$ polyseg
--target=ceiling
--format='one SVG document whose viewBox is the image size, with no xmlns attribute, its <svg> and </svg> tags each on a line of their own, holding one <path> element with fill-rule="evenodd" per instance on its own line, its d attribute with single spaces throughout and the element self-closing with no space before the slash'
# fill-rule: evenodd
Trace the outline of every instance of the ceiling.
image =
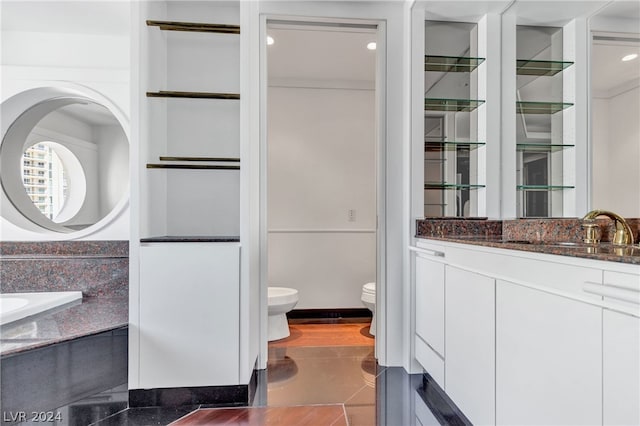
<svg viewBox="0 0 640 426">
<path fill-rule="evenodd" d="M 605 43 L 595 43 L 592 47 L 592 89 L 597 96 L 606 97 L 614 96 L 634 82 L 636 86 L 640 83 L 640 35 L 636 44 L 628 43 L 617 43 L 613 42 Z M 637 58 L 627 62 L 620 60 L 625 56 L 632 53 L 638 54 Z"/>
<path fill-rule="evenodd" d="M 375 80 L 376 58 L 376 50 L 367 50 L 367 44 L 376 40 L 375 30 L 368 28 L 357 28 L 329 27 L 297 25 L 269 25 L 266 33 L 274 39 L 274 44 L 267 47 L 267 57 L 268 71 L 270 82 L 277 80 L 324 80 L 367 83 L 372 84 Z"/>
</svg>

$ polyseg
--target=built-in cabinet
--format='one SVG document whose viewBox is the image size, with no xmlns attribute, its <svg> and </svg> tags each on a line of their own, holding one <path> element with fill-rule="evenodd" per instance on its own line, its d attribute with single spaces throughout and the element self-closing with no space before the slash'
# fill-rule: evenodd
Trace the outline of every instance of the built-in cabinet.
<svg viewBox="0 0 640 426">
<path fill-rule="evenodd" d="M 136 181 L 132 237 L 135 241 L 133 262 L 138 262 L 133 270 L 130 317 L 130 389 L 141 389 L 224 386 L 240 384 L 240 325 L 237 319 L 241 316 L 239 220 L 240 180 L 240 71 L 240 4 L 236 2 L 159 1 L 135 3 L 134 49 L 139 58 L 137 79 L 133 83 L 138 118 L 137 125 Z"/>
<path fill-rule="evenodd" d="M 239 317 L 239 262 L 240 248 L 238 243 L 144 243 L 140 250 L 140 297 L 145 303 L 141 304 L 139 321 L 140 337 L 139 388 L 162 388 L 237 385 L 239 378 L 239 323 L 233 320 Z"/>
<path fill-rule="evenodd" d="M 639 424 L 640 417 L 640 268 L 634 265 L 449 243 L 441 241 L 419 240 L 413 249 L 416 259 L 415 270 L 416 359 L 446 392 L 473 424 Z M 444 312 L 444 324 L 440 326 L 438 314 L 435 321 L 444 334 L 443 353 L 434 353 L 431 344 L 421 347 L 430 325 L 422 323 L 430 314 L 422 311 Z M 436 252 L 436 260 L 424 261 Z M 437 291 L 417 290 L 436 287 Z"/>
<path fill-rule="evenodd" d="M 602 332 L 602 308 L 501 280 L 497 282 L 496 301 L 496 399 L 497 413 L 496 424 L 504 425 L 523 424 L 548 424 L 577 425 L 600 424 L 602 416 L 601 400 L 602 396 L 601 338 Z"/>
<path fill-rule="evenodd" d="M 415 301 L 425 308 L 416 312 L 415 331 L 416 329 L 415 344 L 416 359 L 424 366 L 428 366 L 428 370 L 433 378 L 440 386 L 444 388 L 444 366 L 445 344 L 444 335 L 445 265 L 439 258 L 444 254 L 437 250 L 422 250 L 415 258 Z"/>
<path fill-rule="evenodd" d="M 445 345 L 446 349 L 445 368 L 445 388 L 447 393 L 473 424 L 481 425 L 495 423 L 495 417 L 495 279 L 486 276 L 451 266 L 446 266 L 445 291 L 446 332 Z"/>
</svg>

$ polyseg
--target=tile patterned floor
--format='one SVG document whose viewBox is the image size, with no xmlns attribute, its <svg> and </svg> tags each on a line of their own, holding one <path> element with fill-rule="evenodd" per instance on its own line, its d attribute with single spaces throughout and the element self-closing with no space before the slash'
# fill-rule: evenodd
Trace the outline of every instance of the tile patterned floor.
<svg viewBox="0 0 640 426">
<path fill-rule="evenodd" d="M 376 425 L 376 395 L 375 388 L 376 376 L 384 369 L 378 367 L 374 355 L 374 338 L 368 332 L 370 323 L 360 321 L 339 324 L 333 323 L 308 324 L 291 322 L 290 329 L 291 335 L 287 338 L 269 343 L 269 356 L 267 368 L 267 407 L 224 409 L 201 409 L 175 422 L 174 426 L 209 425 L 310 425 L 344 425 L 357 426 Z"/>
<path fill-rule="evenodd" d="M 438 387 L 431 384 L 428 377 L 408 374 L 400 367 L 390 368 L 378 366 L 374 354 L 374 338 L 368 334 L 368 323 L 350 321 L 342 323 L 309 324 L 301 321 L 291 325 L 292 333 L 289 338 L 270 343 L 268 368 L 259 375 L 258 395 L 252 407 L 212 408 L 202 406 L 171 408 L 140 408 L 124 410 L 94 424 L 100 426 L 134 425 L 138 426 L 161 425 L 183 426 L 210 425 L 257 426 L 351 426 L 464 425 L 469 424 Z"/>
</svg>

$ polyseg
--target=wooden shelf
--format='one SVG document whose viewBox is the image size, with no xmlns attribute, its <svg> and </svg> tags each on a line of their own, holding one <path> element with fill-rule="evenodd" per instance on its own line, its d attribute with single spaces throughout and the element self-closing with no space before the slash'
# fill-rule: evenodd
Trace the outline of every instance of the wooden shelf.
<svg viewBox="0 0 640 426">
<path fill-rule="evenodd" d="M 161 30 L 172 31 L 203 32 L 213 33 L 236 34 L 240 34 L 240 26 L 236 25 L 220 24 L 201 23 L 185 22 L 167 21 L 147 20 L 146 23 L 149 26 L 158 26 Z"/>
<path fill-rule="evenodd" d="M 148 163 L 146 166 L 147 169 L 180 169 L 203 170 L 239 170 L 241 166 L 221 165 L 207 165 L 185 164 L 168 164 Z"/>
<path fill-rule="evenodd" d="M 195 157 L 173 156 L 161 156 L 158 158 L 162 161 L 176 161 L 199 162 L 240 162 L 240 158 L 213 157 Z"/>
<path fill-rule="evenodd" d="M 196 92 L 174 91 L 159 91 L 157 92 L 146 92 L 146 97 L 171 98 L 187 98 L 210 99 L 221 99 L 236 100 L 240 99 L 240 95 L 235 93 L 226 93 L 204 92 Z"/>
</svg>

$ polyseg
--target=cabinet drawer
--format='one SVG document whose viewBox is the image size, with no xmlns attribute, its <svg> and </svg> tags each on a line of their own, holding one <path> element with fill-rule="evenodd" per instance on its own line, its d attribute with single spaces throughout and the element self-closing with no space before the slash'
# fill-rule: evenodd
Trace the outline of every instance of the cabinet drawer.
<svg viewBox="0 0 640 426">
<path fill-rule="evenodd" d="M 434 351 L 420 338 L 416 336 L 415 341 L 415 353 L 416 359 L 443 390 L 445 385 L 444 378 L 444 370 L 445 372 L 444 360 Z"/>
<path fill-rule="evenodd" d="M 515 253 L 505 254 L 461 248 L 448 248 L 447 254 L 448 263 L 454 266 L 461 265 L 465 269 L 536 289 L 552 292 L 563 296 L 580 298 L 585 301 L 591 300 L 600 302 L 601 296 L 585 292 L 583 288 L 585 283 L 602 283 L 602 270 L 581 265 L 561 263 L 562 256 L 547 256 L 548 260 L 527 258 Z"/>
<path fill-rule="evenodd" d="M 614 272 L 605 270 L 603 275 L 604 293 L 604 300 L 608 302 L 630 308 L 636 317 L 640 317 L 640 276 L 636 274 Z"/>
<path fill-rule="evenodd" d="M 416 333 L 436 351 L 439 355 L 444 356 L 444 306 L 445 302 L 444 289 L 444 277 L 445 265 L 418 255 L 415 260 L 416 264 L 416 272 L 415 276 L 416 288 L 415 304 L 416 318 Z"/>
</svg>

